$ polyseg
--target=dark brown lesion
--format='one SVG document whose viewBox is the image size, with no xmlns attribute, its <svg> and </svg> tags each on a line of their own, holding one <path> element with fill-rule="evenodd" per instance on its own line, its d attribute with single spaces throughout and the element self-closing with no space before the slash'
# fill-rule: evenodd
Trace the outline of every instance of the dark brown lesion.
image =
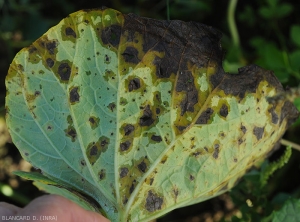
<svg viewBox="0 0 300 222">
<path fill-rule="evenodd" d="M 75 104 L 73 103 L 79 102 L 80 97 L 79 92 L 79 87 L 74 87 L 70 89 L 69 96 L 69 100 L 71 104 Z"/>
<path fill-rule="evenodd" d="M 66 36 L 69 36 L 75 38 L 77 37 L 75 32 L 71 27 L 67 27 L 66 26 L 65 31 Z"/>
<path fill-rule="evenodd" d="M 57 72 L 61 80 L 66 81 L 68 81 L 70 78 L 71 72 L 71 68 L 69 64 L 66 62 L 61 63 L 58 67 Z"/>
<path fill-rule="evenodd" d="M 162 141 L 162 137 L 159 135 L 153 135 L 151 136 L 151 140 L 152 140 L 156 142 L 161 142 Z"/>
<path fill-rule="evenodd" d="M 263 137 L 264 130 L 264 127 L 254 127 L 253 132 L 253 133 L 256 137 L 258 141 L 259 140 Z"/>
<path fill-rule="evenodd" d="M 46 61 L 47 66 L 50 68 L 52 68 L 54 65 L 54 63 L 53 59 L 49 58 L 47 58 Z"/>
<path fill-rule="evenodd" d="M 110 44 L 115 47 L 118 47 L 120 40 L 122 27 L 119 25 L 116 24 L 106 27 L 102 30 L 100 28 L 100 32 L 99 34 L 101 39 L 104 44 Z"/>
<path fill-rule="evenodd" d="M 223 104 L 221 108 L 219 113 L 220 113 L 221 116 L 226 118 L 228 114 L 228 106 L 225 104 Z"/>
<path fill-rule="evenodd" d="M 140 60 L 138 57 L 138 50 L 135 48 L 131 46 L 128 46 L 121 55 L 123 56 L 124 61 L 130 63 L 137 64 L 141 61 Z"/>
<path fill-rule="evenodd" d="M 130 92 L 134 90 L 139 89 L 141 86 L 141 82 L 139 78 L 135 78 L 131 80 L 130 79 L 128 86 L 129 93 Z"/>
<path fill-rule="evenodd" d="M 144 114 L 140 117 L 139 121 L 139 125 L 142 126 L 149 126 L 153 124 L 155 120 L 153 118 L 152 114 L 152 110 L 150 109 L 150 105 L 148 105 L 144 108 L 143 113 Z"/>
<path fill-rule="evenodd" d="M 70 125 L 69 125 L 67 129 L 64 130 L 66 135 L 67 136 L 71 138 L 72 142 L 74 142 L 77 136 L 77 133 L 74 127 Z"/>
<path fill-rule="evenodd" d="M 109 138 L 105 136 L 101 136 L 98 140 L 97 142 L 92 142 L 88 144 L 86 151 L 86 156 L 87 154 L 88 159 L 92 165 L 96 162 L 102 153 L 106 152 L 110 143 L 110 139 Z"/>
<path fill-rule="evenodd" d="M 151 190 L 149 191 L 148 192 L 148 196 L 147 194 L 146 200 L 145 207 L 147 211 L 152 212 L 159 210 L 163 209 L 162 208 L 163 203 L 164 201 L 163 202 L 163 197 L 160 196 L 153 191 Z"/>
<path fill-rule="evenodd" d="M 213 109 L 209 108 L 206 109 L 206 110 L 202 112 L 196 122 L 196 124 L 207 124 L 210 119 L 212 114 L 214 113 Z"/>
<path fill-rule="evenodd" d="M 135 129 L 134 125 L 131 124 L 127 124 L 123 127 L 124 133 L 125 136 L 129 136 L 130 134 L 134 132 Z"/>
<path fill-rule="evenodd" d="M 123 151 L 121 152 L 129 150 L 132 144 L 130 141 L 126 141 L 121 143 L 120 144 L 120 151 Z"/>
</svg>

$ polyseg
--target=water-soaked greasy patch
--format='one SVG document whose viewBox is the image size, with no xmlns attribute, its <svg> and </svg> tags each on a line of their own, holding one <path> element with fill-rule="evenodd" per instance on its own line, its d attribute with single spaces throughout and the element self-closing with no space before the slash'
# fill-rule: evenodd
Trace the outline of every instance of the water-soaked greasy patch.
<svg viewBox="0 0 300 222">
<path fill-rule="evenodd" d="M 106 151 L 109 145 L 110 141 L 110 139 L 109 138 L 105 136 L 101 136 L 97 142 L 92 142 L 88 145 L 86 150 L 86 154 L 91 164 L 93 165 L 97 160 L 101 154 L 102 153 Z"/>
<path fill-rule="evenodd" d="M 259 140 L 263 137 L 264 130 L 264 127 L 254 127 L 253 132 L 253 133 L 256 137 L 258 141 Z"/>
<path fill-rule="evenodd" d="M 69 96 L 69 100 L 71 104 L 73 104 L 77 102 L 79 102 L 80 96 L 78 90 L 79 92 L 79 87 L 73 87 L 70 89 Z"/>
<path fill-rule="evenodd" d="M 162 206 L 164 201 L 163 202 L 163 197 L 160 196 L 153 191 L 149 189 L 148 194 L 146 198 L 145 209 L 150 212 L 153 212 L 157 210 L 161 210 Z"/>
<path fill-rule="evenodd" d="M 211 118 L 211 116 L 213 113 L 214 112 L 213 109 L 209 108 L 206 109 L 206 110 L 202 112 L 198 119 L 197 118 L 196 124 L 207 124 L 209 119 Z"/>
</svg>

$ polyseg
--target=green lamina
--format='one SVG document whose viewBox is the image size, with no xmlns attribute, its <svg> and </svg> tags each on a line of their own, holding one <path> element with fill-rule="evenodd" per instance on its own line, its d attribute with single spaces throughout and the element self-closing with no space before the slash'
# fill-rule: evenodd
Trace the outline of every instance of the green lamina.
<svg viewBox="0 0 300 222">
<path fill-rule="evenodd" d="M 18 53 L 12 63 L 6 80 L 7 92 L 6 102 L 8 127 L 14 142 L 25 159 L 42 171 L 43 175 L 21 173 L 17 175 L 34 180 L 37 186 L 51 193 L 56 193 L 71 199 L 84 207 L 104 214 L 113 221 L 147 221 L 158 217 L 174 209 L 206 200 L 229 190 L 248 169 L 266 157 L 299 113 L 291 103 L 285 99 L 270 103 L 268 98 L 284 91 L 272 72 L 253 65 L 242 68 L 236 76 L 223 72 L 220 42 L 221 34 L 213 28 L 193 22 L 163 21 L 139 17 L 133 14 L 125 15 L 112 9 L 99 9 L 73 13 L 27 48 Z"/>
</svg>

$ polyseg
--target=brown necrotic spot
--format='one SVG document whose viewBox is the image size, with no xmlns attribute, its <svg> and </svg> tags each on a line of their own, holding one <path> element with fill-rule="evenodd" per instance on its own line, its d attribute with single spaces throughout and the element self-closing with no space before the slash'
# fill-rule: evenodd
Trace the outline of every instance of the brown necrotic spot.
<svg viewBox="0 0 300 222">
<path fill-rule="evenodd" d="M 100 34 L 101 39 L 104 44 L 110 44 L 115 47 L 119 45 L 121 33 L 121 26 L 117 25 L 112 25 L 110 26 L 105 28 Z"/>
<path fill-rule="evenodd" d="M 147 169 L 147 165 L 144 161 L 144 159 L 142 162 L 137 165 L 138 169 L 142 172 L 145 173 Z"/>
<path fill-rule="evenodd" d="M 163 198 L 154 193 L 151 189 L 149 192 L 148 190 L 148 195 L 147 195 L 145 207 L 147 211 L 152 212 L 157 211 L 155 210 L 160 210 L 162 206 L 163 202 Z"/>
<path fill-rule="evenodd" d="M 78 87 L 75 87 L 71 88 L 69 95 L 69 101 L 72 103 L 79 102 L 80 97 L 78 92 L 79 88 Z"/>
<path fill-rule="evenodd" d="M 74 31 L 71 27 L 67 27 L 65 30 L 65 34 L 68 36 L 72 36 L 72 37 L 76 38 L 76 33 Z"/>
<path fill-rule="evenodd" d="M 127 176 L 127 175 L 129 171 L 127 167 L 124 167 L 120 168 L 120 175 L 119 173 L 120 177 L 121 178 L 122 178 L 126 176 Z"/>
<path fill-rule="evenodd" d="M 140 126 L 150 126 L 154 121 L 154 119 L 152 117 L 152 112 L 149 105 L 147 105 L 143 112 L 143 113 L 142 117 L 141 117 L 139 122 Z"/>
<path fill-rule="evenodd" d="M 135 127 L 134 126 L 130 124 L 126 124 L 124 128 L 124 132 L 125 136 L 127 136 L 131 134 L 135 129 Z"/>
<path fill-rule="evenodd" d="M 125 49 L 125 51 L 120 55 L 122 55 L 126 63 L 127 62 L 136 64 L 140 62 L 140 59 L 138 57 L 138 50 L 135 48 L 130 46 Z"/>
<path fill-rule="evenodd" d="M 110 139 L 109 138 L 105 136 L 101 136 L 97 142 L 91 142 L 88 146 L 86 150 L 86 153 L 89 160 L 92 165 L 95 163 L 102 153 L 106 151 L 109 145 L 110 141 Z"/>
<path fill-rule="evenodd" d="M 82 159 L 80 162 L 80 163 L 82 166 L 86 166 L 86 164 L 85 160 Z"/>
<path fill-rule="evenodd" d="M 89 122 L 92 129 L 94 129 L 98 127 L 100 120 L 100 118 L 94 116 L 90 116 L 89 118 Z"/>
<path fill-rule="evenodd" d="M 215 144 L 214 147 L 213 158 L 216 159 L 218 158 L 219 154 L 219 144 Z"/>
<path fill-rule="evenodd" d="M 224 117 L 227 117 L 228 113 L 228 108 L 226 104 L 223 104 L 220 110 L 220 115 Z"/>
<path fill-rule="evenodd" d="M 276 113 L 274 107 L 273 107 L 268 110 L 271 114 L 272 123 L 275 124 L 277 124 L 279 120 L 279 117 Z"/>
<path fill-rule="evenodd" d="M 259 140 L 263 137 L 264 130 L 264 127 L 254 127 L 253 132 L 253 133 L 256 137 L 258 141 Z"/>
<path fill-rule="evenodd" d="M 53 67 L 54 63 L 54 62 L 51 58 L 47 58 L 46 61 L 48 67 L 51 68 Z"/>
<path fill-rule="evenodd" d="M 198 124 L 207 124 L 208 121 L 213 113 L 213 109 L 209 108 L 208 108 L 204 111 L 203 111 L 196 122 Z"/>
<path fill-rule="evenodd" d="M 241 130 L 244 134 L 245 134 L 247 130 L 245 126 L 243 125 L 242 124 L 240 128 Z"/>
<path fill-rule="evenodd" d="M 156 142 L 161 142 L 162 140 L 161 136 L 153 135 L 151 136 L 151 140 L 152 140 Z"/>
<path fill-rule="evenodd" d="M 59 76 L 61 80 L 66 81 L 68 81 L 70 77 L 71 73 L 71 68 L 68 63 L 64 62 L 60 64 L 58 68 L 58 72 L 57 70 Z"/>
<path fill-rule="evenodd" d="M 76 138 L 77 134 L 75 128 L 73 126 L 69 126 L 65 131 L 66 135 L 67 136 L 71 138 L 72 142 L 74 142 Z"/>
<path fill-rule="evenodd" d="M 138 89 L 139 89 L 141 85 L 140 83 L 140 79 L 139 78 L 135 78 L 131 80 L 130 81 L 128 85 L 128 89 L 130 93 L 132 91 Z"/>
<path fill-rule="evenodd" d="M 107 106 L 111 111 L 112 113 L 116 107 L 116 104 L 113 102 L 111 103 Z"/>
<path fill-rule="evenodd" d="M 106 174 L 105 169 L 101 169 L 98 174 L 99 179 L 101 180 L 105 179 Z"/>
<path fill-rule="evenodd" d="M 121 151 L 125 151 L 129 149 L 130 148 L 131 142 L 129 141 L 125 141 L 127 142 L 120 143 L 120 149 Z"/>
<path fill-rule="evenodd" d="M 189 176 L 189 180 L 192 181 L 196 178 L 194 176 L 190 174 Z"/>
<path fill-rule="evenodd" d="M 46 42 L 45 44 L 47 51 L 48 49 L 49 54 L 53 55 L 55 52 L 55 48 L 56 50 L 57 45 L 56 41 L 49 41 L 51 42 Z"/>
</svg>

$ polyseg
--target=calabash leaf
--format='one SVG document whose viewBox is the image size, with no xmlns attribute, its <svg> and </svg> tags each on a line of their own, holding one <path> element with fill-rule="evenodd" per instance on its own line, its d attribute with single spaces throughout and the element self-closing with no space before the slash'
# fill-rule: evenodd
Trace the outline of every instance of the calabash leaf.
<svg viewBox="0 0 300 222">
<path fill-rule="evenodd" d="M 46 177 L 95 200 L 112 221 L 148 221 L 177 208 L 206 200 L 226 191 L 255 163 L 266 157 L 298 114 L 292 103 L 284 99 L 272 104 L 266 99 L 284 91 L 273 73 L 253 65 L 240 69 L 238 75 L 231 75 L 224 72 L 222 66 L 222 51 L 219 43 L 221 34 L 212 28 L 198 23 L 177 21 L 160 21 L 121 13 L 110 8 L 76 12 L 63 20 L 30 46 L 17 54 L 10 67 L 6 82 L 8 92 L 6 97 L 7 123 L 14 142 L 25 159 L 41 170 Z"/>
</svg>

